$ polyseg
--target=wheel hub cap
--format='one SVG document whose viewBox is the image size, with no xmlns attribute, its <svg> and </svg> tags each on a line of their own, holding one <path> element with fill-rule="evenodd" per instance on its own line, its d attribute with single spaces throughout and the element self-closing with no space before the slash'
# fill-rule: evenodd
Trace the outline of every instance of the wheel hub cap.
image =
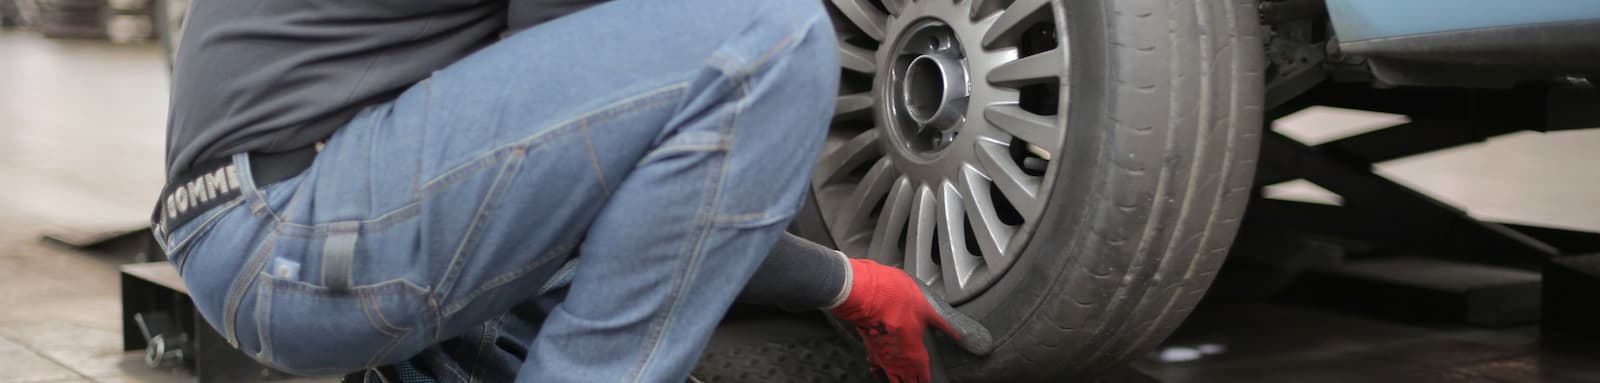
<svg viewBox="0 0 1600 383">
<path fill-rule="evenodd" d="M 904 120 L 899 132 L 911 151 L 920 156 L 933 157 L 951 144 L 964 122 L 969 96 L 968 70 L 961 49 L 953 31 L 945 23 L 930 19 L 919 23 L 897 49 L 903 57 L 914 57 L 902 68 L 895 68 L 893 98 L 898 102 L 894 110 L 895 118 Z"/>
</svg>

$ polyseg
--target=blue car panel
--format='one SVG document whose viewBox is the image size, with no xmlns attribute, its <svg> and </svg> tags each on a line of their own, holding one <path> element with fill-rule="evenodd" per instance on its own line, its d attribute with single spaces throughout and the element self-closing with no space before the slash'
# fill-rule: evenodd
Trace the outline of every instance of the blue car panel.
<svg viewBox="0 0 1600 383">
<path fill-rule="evenodd" d="M 1350 42 L 1422 34 L 1509 26 L 1600 19 L 1600 0 L 1327 0 L 1326 3 L 1337 34 L 1343 42 Z"/>
</svg>

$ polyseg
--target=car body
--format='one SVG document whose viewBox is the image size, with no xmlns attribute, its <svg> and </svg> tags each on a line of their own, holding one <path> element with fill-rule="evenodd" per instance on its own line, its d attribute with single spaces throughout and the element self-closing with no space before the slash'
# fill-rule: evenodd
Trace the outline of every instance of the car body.
<svg viewBox="0 0 1600 383">
<path fill-rule="evenodd" d="M 1600 72 L 1600 2 L 1589 0 L 1326 0 L 1326 9 L 1337 39 L 1337 50 L 1344 54 L 1368 59 L 1376 78 L 1387 83 L 1401 85 L 1504 87 L 1527 81 L 1559 76 L 1588 77 Z"/>
</svg>

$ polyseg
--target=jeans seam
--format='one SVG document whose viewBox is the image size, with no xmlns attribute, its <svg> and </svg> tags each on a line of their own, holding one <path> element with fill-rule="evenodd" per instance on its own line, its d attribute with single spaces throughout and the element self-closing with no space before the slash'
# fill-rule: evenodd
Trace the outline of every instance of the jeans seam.
<svg viewBox="0 0 1600 383">
<path fill-rule="evenodd" d="M 237 319 L 239 307 L 251 285 L 257 285 L 259 294 L 258 274 L 265 265 L 267 256 L 275 248 L 278 237 L 269 233 L 259 246 L 247 259 L 242 269 L 237 272 L 229 290 L 228 295 L 224 303 L 223 317 L 224 323 L 224 336 L 234 348 L 239 346 L 237 335 Z"/>
<path fill-rule="evenodd" d="M 564 254 L 568 254 L 578 246 L 575 242 L 567 242 L 553 248 L 537 259 L 510 272 L 500 274 L 490 278 L 475 288 L 465 296 L 446 306 L 443 311 L 446 316 L 455 314 L 471 303 L 474 299 L 490 290 L 504 285 L 524 276 Z"/>
<path fill-rule="evenodd" d="M 490 321 L 493 325 L 487 323 L 481 327 L 485 330 L 479 334 L 476 351 L 474 355 L 475 361 L 487 354 L 487 351 L 491 344 L 491 338 L 495 338 L 499 336 L 498 326 L 500 322 L 499 317 Z M 468 375 L 466 379 L 469 383 L 475 382 L 477 376 L 485 367 L 481 364 L 474 364 L 474 369 Z"/>
<path fill-rule="evenodd" d="M 598 156 L 597 150 L 593 142 L 592 137 L 591 130 L 587 119 L 583 120 L 581 129 L 594 172 L 600 185 L 608 198 L 613 194 L 612 190 L 607 181 Z"/>
<path fill-rule="evenodd" d="M 474 210 L 473 215 L 456 249 L 450 257 L 450 261 L 435 286 L 436 295 L 447 298 L 454 290 L 454 284 L 467 263 L 470 252 L 477 248 L 482 239 L 479 232 L 491 216 L 490 212 L 499 205 L 500 199 L 511 182 L 508 178 L 513 178 L 523 162 L 520 156 L 506 161 L 482 197 L 482 200 Z"/>
<path fill-rule="evenodd" d="M 358 300 L 367 319 L 370 325 L 383 334 L 392 337 L 398 337 L 412 330 L 412 328 L 398 326 L 389 321 L 383 314 L 381 306 L 377 304 L 376 297 L 370 289 L 355 289 Z"/>
<path fill-rule="evenodd" d="M 451 373 L 456 376 L 458 380 L 467 382 L 471 383 L 476 381 L 475 377 L 469 374 L 461 369 L 457 366 L 453 364 L 446 364 L 446 369 Z"/>
<path fill-rule="evenodd" d="M 650 350 L 630 374 L 628 381 L 638 382 L 642 380 L 661 348 L 664 329 L 669 327 L 676 318 L 677 310 L 682 303 L 685 288 L 692 283 L 693 271 L 703 259 L 704 242 L 716 228 L 714 222 L 721 199 L 728 163 L 727 158 L 732 148 L 733 134 L 748 94 L 745 77 L 729 77 L 728 79 L 739 82 L 735 103 L 736 107 L 734 112 L 727 120 L 723 142 L 728 143 L 729 151 L 723 151 L 715 155 L 717 170 L 707 182 L 711 195 L 703 202 L 699 215 L 703 218 L 710 218 L 703 221 L 689 254 L 689 259 L 677 272 L 676 284 L 669 295 L 671 300 L 664 317 L 655 325 L 650 328 L 649 340 Z"/>
<path fill-rule="evenodd" d="M 263 282 L 257 283 L 258 287 L 256 312 L 252 313 L 256 318 L 259 349 L 254 358 L 263 363 L 271 365 L 273 361 L 271 327 L 270 323 L 271 313 L 271 299 L 274 283 L 268 278 L 261 278 L 257 274 L 256 279 Z"/>
<path fill-rule="evenodd" d="M 258 216 L 270 217 L 274 223 L 284 223 L 289 221 L 285 217 L 268 205 L 268 199 L 263 188 L 277 184 L 270 185 L 256 185 L 250 190 L 253 197 L 251 201 L 251 209 L 252 213 Z M 296 201 L 301 194 L 297 189 L 290 197 L 290 203 Z M 245 176 L 242 172 L 240 176 Z M 261 214 L 264 210 L 265 215 Z"/>
<path fill-rule="evenodd" d="M 420 189 L 425 196 L 431 197 L 433 193 L 456 180 L 465 178 L 469 169 L 476 169 L 505 161 L 476 212 L 468 228 L 436 286 L 436 295 L 442 299 L 448 299 L 465 261 L 463 257 L 476 248 L 479 239 L 477 233 L 489 207 L 499 198 L 507 184 L 506 177 L 514 177 L 522 162 L 528 154 L 577 129 L 581 129 L 594 122 L 607 121 L 661 105 L 665 105 L 684 91 L 688 83 L 680 82 L 658 88 L 643 94 L 623 99 L 561 123 L 555 124 L 555 128 L 545 130 L 492 150 L 477 160 L 470 161 L 426 182 Z M 457 304 L 449 303 L 445 310 L 447 316 Z"/>
<path fill-rule="evenodd" d="M 424 94 L 423 99 L 422 115 L 420 120 L 420 124 L 426 124 L 430 121 L 432 112 L 433 104 L 432 81 L 434 74 L 430 73 L 428 77 L 423 79 L 420 83 L 423 87 Z M 422 155 L 416 155 L 415 162 L 412 186 L 421 191 L 423 166 L 424 163 Z"/>
<path fill-rule="evenodd" d="M 441 313 L 439 300 L 436 294 L 432 294 L 431 292 L 423 295 L 427 303 L 425 318 L 431 320 L 426 326 L 430 324 L 434 332 L 428 338 L 430 342 L 438 342 L 443 330 L 443 314 Z M 425 329 L 430 327 L 423 327 Z"/>
<path fill-rule="evenodd" d="M 793 45 L 797 41 L 797 37 L 810 34 L 810 30 L 824 17 L 826 17 L 826 13 L 818 13 L 806 21 L 800 24 L 799 28 L 791 32 L 781 41 L 766 51 L 756 60 L 751 63 L 750 68 L 752 72 L 757 68 L 764 65 L 773 58 L 777 56 L 778 52 Z"/>
<path fill-rule="evenodd" d="M 798 209 L 773 213 L 771 212 L 759 212 L 743 214 L 732 216 L 725 216 L 717 217 L 714 221 L 721 226 L 732 228 L 746 228 L 767 226 L 788 219 L 796 214 Z"/>
<path fill-rule="evenodd" d="M 742 79 L 746 78 L 777 56 L 783 50 L 793 45 L 799 35 L 808 34 L 813 25 L 819 21 L 822 16 L 815 16 L 803 23 L 795 30 L 790 32 L 781 40 L 773 45 L 749 62 L 726 69 L 723 64 L 742 62 L 742 60 L 719 53 L 714 53 L 712 65 L 723 70 L 729 77 Z"/>
<path fill-rule="evenodd" d="M 801 24 L 800 28 L 790 33 L 747 64 L 739 66 L 729 72 L 729 78 L 737 81 L 741 96 L 736 106 L 730 125 L 726 132 L 725 150 L 732 152 L 737 141 L 738 131 L 738 120 L 747 106 L 750 93 L 748 77 L 763 67 L 785 49 L 794 45 L 799 35 L 808 34 L 812 26 L 817 23 L 821 16 L 815 16 Z M 763 211 L 727 216 L 720 214 L 714 214 L 712 220 L 717 226 L 744 227 L 763 226 L 783 219 L 792 214 L 781 214 L 773 215 Z M 746 220 L 758 220 L 754 222 L 740 222 Z M 726 162 L 722 171 L 726 172 Z"/>
<path fill-rule="evenodd" d="M 527 145 L 515 145 L 500 147 L 486 152 L 423 182 L 414 193 L 413 200 L 419 201 L 424 200 L 455 184 L 459 181 L 486 169 L 493 169 L 508 157 L 507 153 L 514 151 L 526 151 L 531 148 L 543 147 L 544 142 L 534 142 Z M 564 127 L 558 127 L 545 133 L 554 133 L 562 131 Z"/>
<path fill-rule="evenodd" d="M 391 338 L 388 343 L 373 354 L 363 365 L 369 368 L 374 367 L 394 349 L 413 328 L 407 328 L 393 325 L 383 316 L 382 311 L 371 291 L 358 290 L 358 301 L 363 307 L 363 312 L 368 312 L 370 306 L 370 314 L 367 318 L 370 326 Z"/>
<path fill-rule="evenodd" d="M 187 246 L 192 242 L 194 238 L 201 236 L 201 234 L 209 229 L 210 225 L 226 214 L 227 210 L 237 206 L 244 200 L 242 195 L 220 206 L 213 208 L 211 212 L 206 213 L 205 219 L 199 222 L 197 226 L 189 234 L 176 244 L 168 247 L 164 247 L 164 251 L 169 255 L 174 254 Z M 161 241 L 169 243 L 170 245 L 170 241 Z M 189 223 L 193 224 L 194 220 Z"/>
<path fill-rule="evenodd" d="M 646 164 L 657 159 L 657 158 L 671 154 L 689 152 L 727 151 L 731 149 L 731 142 L 724 136 L 719 134 L 718 142 L 714 144 L 679 144 L 675 145 L 671 144 L 656 147 L 639 160 L 635 166 Z"/>
<path fill-rule="evenodd" d="M 697 229 L 698 233 L 688 253 L 690 260 L 678 269 L 674 279 L 676 283 L 669 294 L 670 302 L 667 306 L 667 313 L 649 327 L 650 332 L 647 336 L 650 350 L 629 375 L 628 382 L 641 382 L 645 373 L 659 351 L 662 344 L 663 332 L 671 323 L 675 317 L 676 309 L 681 302 L 684 287 L 688 285 L 689 272 L 695 264 L 695 259 L 699 257 L 706 238 L 712 229 L 712 225 L 708 222 L 702 221 L 701 227 Z M 714 205 L 717 198 L 715 189 L 711 189 L 713 194 L 703 206 L 699 215 L 707 218 L 708 212 L 704 205 Z M 720 184 L 720 174 L 712 178 L 708 183 Z M 714 211 L 710 212 L 709 216 L 714 216 Z"/>
<path fill-rule="evenodd" d="M 278 222 L 279 234 L 297 238 L 306 238 L 324 235 L 337 230 L 334 226 L 351 222 L 357 222 L 360 227 L 357 233 L 362 234 L 369 234 L 384 231 L 420 214 L 420 206 L 418 202 L 414 201 L 384 213 L 378 217 L 373 219 L 357 221 L 336 221 L 317 224 L 303 224 L 291 222 Z"/>
<path fill-rule="evenodd" d="M 393 111 L 393 104 L 381 104 L 381 106 L 370 108 L 366 117 L 369 122 L 369 128 L 364 130 L 368 132 L 379 131 L 379 128 L 385 125 Z M 376 194 L 369 186 L 365 191 L 367 205 L 365 211 L 371 212 L 378 211 L 377 205 L 379 201 Z M 367 147 L 365 153 L 380 153 L 378 145 L 381 140 L 375 139 L 370 136 L 364 136 L 363 138 Z M 368 180 L 377 179 L 377 167 L 370 164 L 366 168 Z M 380 110 L 382 110 L 382 115 L 378 115 Z"/>
<path fill-rule="evenodd" d="M 493 161 L 484 165 L 479 163 L 519 148 L 526 153 L 551 141 L 561 133 L 565 133 L 581 126 L 586 122 L 590 124 L 607 121 L 638 111 L 663 104 L 667 101 L 682 94 L 688 86 L 688 82 L 679 82 L 657 88 L 646 93 L 623 99 L 592 110 L 570 119 L 551 124 L 551 128 L 540 131 L 507 144 L 488 150 L 476 159 L 464 162 L 420 184 L 418 188 L 418 199 L 430 194 L 437 189 L 454 183 L 445 181 L 465 177 L 466 174 L 458 174 L 471 169 L 493 165 Z"/>
<path fill-rule="evenodd" d="M 270 218 L 273 224 L 271 229 L 278 234 L 283 234 L 283 229 L 302 225 L 294 224 L 286 214 L 281 214 L 268 205 L 268 199 L 264 188 L 282 184 L 287 180 L 267 185 L 254 185 L 249 189 L 252 196 L 251 203 L 251 211 L 253 215 L 264 218 Z M 302 178 L 291 193 L 286 204 L 291 206 L 301 198 L 304 194 L 301 189 L 307 187 L 308 179 Z M 308 168 L 299 175 L 290 178 L 301 177 L 312 171 Z M 247 173 L 242 172 L 240 176 L 244 177 Z M 254 177 L 253 173 L 249 173 L 249 177 Z"/>
<path fill-rule="evenodd" d="M 536 293 L 538 295 L 542 295 L 552 291 L 559 279 L 568 279 L 572 278 L 569 274 L 573 273 L 576 266 L 576 260 L 570 260 L 559 267 L 556 271 L 540 288 Z"/>
<path fill-rule="evenodd" d="M 303 224 L 294 222 L 287 214 L 281 214 L 267 205 L 267 198 L 264 189 L 285 181 L 267 185 L 256 185 L 252 188 L 259 199 L 252 207 L 252 213 L 259 216 L 263 210 L 272 218 L 275 224 L 274 229 L 278 234 L 298 238 L 305 238 L 325 234 L 329 231 L 343 229 L 330 229 L 330 226 L 347 224 L 348 220 L 342 220 L 319 224 Z M 358 234 L 380 231 L 419 213 L 413 203 L 398 207 L 386 212 L 375 219 L 355 221 L 360 227 Z M 303 177 L 292 192 L 286 205 L 294 206 L 303 196 L 309 195 L 304 189 L 310 187 L 311 181 L 307 175 L 311 174 L 316 166 L 314 161 L 312 166 L 295 177 Z M 381 122 L 375 117 L 362 120 L 375 127 Z M 380 108 L 370 107 L 362 109 L 362 113 L 370 115 Z M 369 229 L 369 225 L 374 227 Z"/>
<path fill-rule="evenodd" d="M 206 236 L 217 222 L 233 208 L 239 206 L 241 199 L 236 199 L 217 207 L 213 211 L 206 213 L 205 219 L 199 222 L 190 222 L 196 225 L 184 238 L 175 245 L 171 245 L 170 241 L 160 236 L 156 236 L 157 243 L 162 245 L 163 253 L 167 255 L 169 260 L 173 262 L 180 275 L 182 274 L 185 266 L 190 260 L 190 254 L 185 253 L 188 249 L 198 238 Z"/>
</svg>

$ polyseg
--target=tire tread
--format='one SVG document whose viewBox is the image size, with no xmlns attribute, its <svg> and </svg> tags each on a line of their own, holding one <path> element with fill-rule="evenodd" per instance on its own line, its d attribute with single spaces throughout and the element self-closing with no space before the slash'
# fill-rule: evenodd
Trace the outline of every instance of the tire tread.
<svg viewBox="0 0 1600 383">
<path fill-rule="evenodd" d="M 1118 192 L 1088 233 L 1091 243 L 1047 287 L 1046 297 L 1028 321 L 1007 335 L 991 358 L 1010 359 L 975 363 L 971 377 L 989 381 L 1033 381 L 1098 373 L 1133 356 L 1169 335 L 1197 305 L 1221 264 L 1241 219 L 1253 177 L 1261 115 L 1261 57 L 1254 0 L 1141 0 L 1106 2 L 1105 20 L 1113 53 L 1111 103 L 1113 171 L 1107 184 L 1130 191 L 1150 189 L 1152 193 Z"/>
</svg>

